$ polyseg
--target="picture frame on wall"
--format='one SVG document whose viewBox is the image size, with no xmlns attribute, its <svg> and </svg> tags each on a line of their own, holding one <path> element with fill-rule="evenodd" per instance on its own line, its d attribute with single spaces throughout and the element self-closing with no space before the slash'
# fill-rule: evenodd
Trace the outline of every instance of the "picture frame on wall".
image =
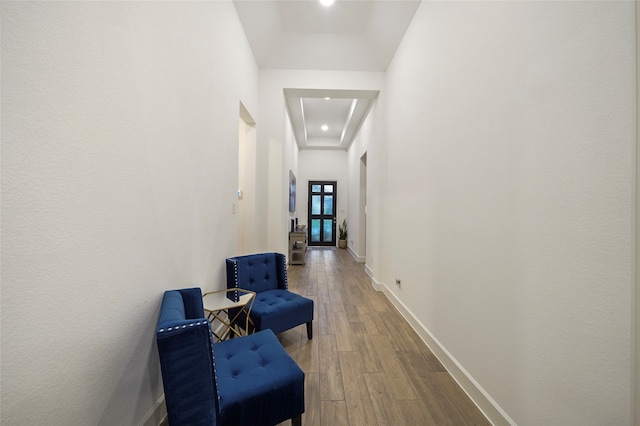
<svg viewBox="0 0 640 426">
<path fill-rule="evenodd" d="M 289 212 L 295 212 L 296 206 L 296 178 L 291 169 L 289 172 Z"/>
</svg>

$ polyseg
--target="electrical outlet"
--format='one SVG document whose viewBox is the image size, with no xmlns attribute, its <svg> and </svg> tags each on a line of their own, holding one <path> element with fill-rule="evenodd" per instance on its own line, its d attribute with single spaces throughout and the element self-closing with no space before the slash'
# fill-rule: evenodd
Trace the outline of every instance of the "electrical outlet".
<svg viewBox="0 0 640 426">
<path fill-rule="evenodd" d="M 401 285 L 401 280 L 397 278 L 396 279 L 396 285 L 399 286 Z"/>
</svg>

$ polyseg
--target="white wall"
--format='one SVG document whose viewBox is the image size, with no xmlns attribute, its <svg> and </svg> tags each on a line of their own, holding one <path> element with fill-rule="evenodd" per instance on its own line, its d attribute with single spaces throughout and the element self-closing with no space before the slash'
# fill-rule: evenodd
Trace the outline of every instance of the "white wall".
<svg viewBox="0 0 640 426">
<path fill-rule="evenodd" d="M 299 154 L 298 198 L 296 215 L 301 223 L 307 224 L 308 229 L 310 226 L 308 219 L 308 183 L 312 180 L 324 180 L 337 182 L 336 214 L 336 241 L 338 234 L 338 227 L 347 216 L 348 200 L 348 171 L 347 152 L 343 150 L 301 150 Z"/>
<path fill-rule="evenodd" d="M 384 119 L 380 117 L 377 100 L 373 105 L 348 151 L 348 179 L 349 185 L 347 217 L 348 227 L 348 244 L 349 248 L 356 258 L 366 263 L 368 271 L 374 271 L 373 264 L 374 254 L 383 244 L 379 242 L 380 230 L 377 224 L 381 223 L 382 202 L 381 203 L 384 178 L 382 158 L 386 148 L 382 145 L 383 139 L 379 133 L 384 124 Z M 361 176 L 362 158 L 367 155 L 367 164 L 365 176 Z M 368 205 L 367 210 L 373 212 L 365 218 L 361 208 L 366 201 Z M 366 183 L 365 188 L 361 187 L 363 179 Z M 379 276 L 382 276 L 382 271 L 376 270 Z"/>
<path fill-rule="evenodd" d="M 148 419 L 162 393 L 154 331 L 162 294 L 166 289 L 197 285 L 210 290 L 224 287 L 224 258 L 236 253 L 237 225 L 231 207 L 236 195 L 238 172 L 238 101 L 257 112 L 257 69 L 231 2 L 2 2 L 2 16 L 2 325 L 1 406 L 3 424 L 56 425 L 136 425 Z"/>
<path fill-rule="evenodd" d="M 633 191 L 635 60 L 633 2 L 422 2 L 388 72 L 388 168 L 386 270 L 383 280 L 392 299 L 412 313 L 423 334 L 442 344 L 437 352 L 452 357 L 517 425 L 625 425 L 631 423 L 631 335 L 634 258 L 632 249 Z M 401 289 L 393 284 L 396 277 L 403 279 Z"/>
<path fill-rule="evenodd" d="M 237 254 L 249 254 L 257 251 L 259 236 L 259 231 L 256 227 L 256 219 L 260 212 L 256 204 L 256 184 L 257 180 L 256 171 L 256 164 L 258 160 L 256 154 L 256 131 L 255 124 L 251 119 L 249 123 L 239 118 L 239 169 L 238 188 L 241 192 L 237 202 L 238 228 L 238 247 Z"/>
<path fill-rule="evenodd" d="M 291 220 L 294 220 L 294 225 L 299 212 L 299 206 L 305 204 L 305 200 L 300 198 L 299 192 L 296 197 L 296 212 L 289 212 L 289 170 L 291 170 L 296 178 L 296 193 L 299 189 L 301 184 L 299 180 L 299 149 L 297 145 L 290 120 L 286 110 L 283 119 L 283 124 L 285 131 L 285 144 L 284 161 L 288 168 L 282 170 L 284 181 L 284 197 L 285 199 L 284 208 L 288 213 L 284 226 L 286 230 L 290 230 L 291 226 Z M 287 242 L 287 250 L 288 248 L 288 240 Z"/>
</svg>

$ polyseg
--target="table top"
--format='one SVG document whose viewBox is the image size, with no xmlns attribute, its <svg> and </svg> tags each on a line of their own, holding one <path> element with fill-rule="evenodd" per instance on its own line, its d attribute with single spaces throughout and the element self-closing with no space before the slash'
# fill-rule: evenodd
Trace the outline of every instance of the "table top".
<svg viewBox="0 0 640 426">
<path fill-rule="evenodd" d="M 239 298 L 239 302 L 235 302 L 227 297 L 227 293 L 235 291 L 236 289 L 228 289 L 229 290 L 223 290 L 205 293 L 203 296 L 204 311 L 217 311 L 241 307 L 245 306 L 252 301 L 255 296 L 255 292 L 241 289 L 237 289 L 239 293 L 242 293 Z"/>
</svg>

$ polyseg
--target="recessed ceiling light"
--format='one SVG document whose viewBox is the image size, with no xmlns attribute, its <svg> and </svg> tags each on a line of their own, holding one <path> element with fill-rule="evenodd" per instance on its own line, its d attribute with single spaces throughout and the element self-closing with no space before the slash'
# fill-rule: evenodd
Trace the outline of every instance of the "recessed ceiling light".
<svg viewBox="0 0 640 426">
<path fill-rule="evenodd" d="M 334 2 L 334 0 L 319 0 L 321 4 L 325 6 L 329 6 L 333 4 Z"/>
<path fill-rule="evenodd" d="M 327 131 L 328 130 L 328 126 L 325 124 L 321 126 L 321 128 L 323 131 Z"/>
<path fill-rule="evenodd" d="M 328 97 L 324 97 L 325 100 L 329 100 L 332 98 Z"/>
</svg>

